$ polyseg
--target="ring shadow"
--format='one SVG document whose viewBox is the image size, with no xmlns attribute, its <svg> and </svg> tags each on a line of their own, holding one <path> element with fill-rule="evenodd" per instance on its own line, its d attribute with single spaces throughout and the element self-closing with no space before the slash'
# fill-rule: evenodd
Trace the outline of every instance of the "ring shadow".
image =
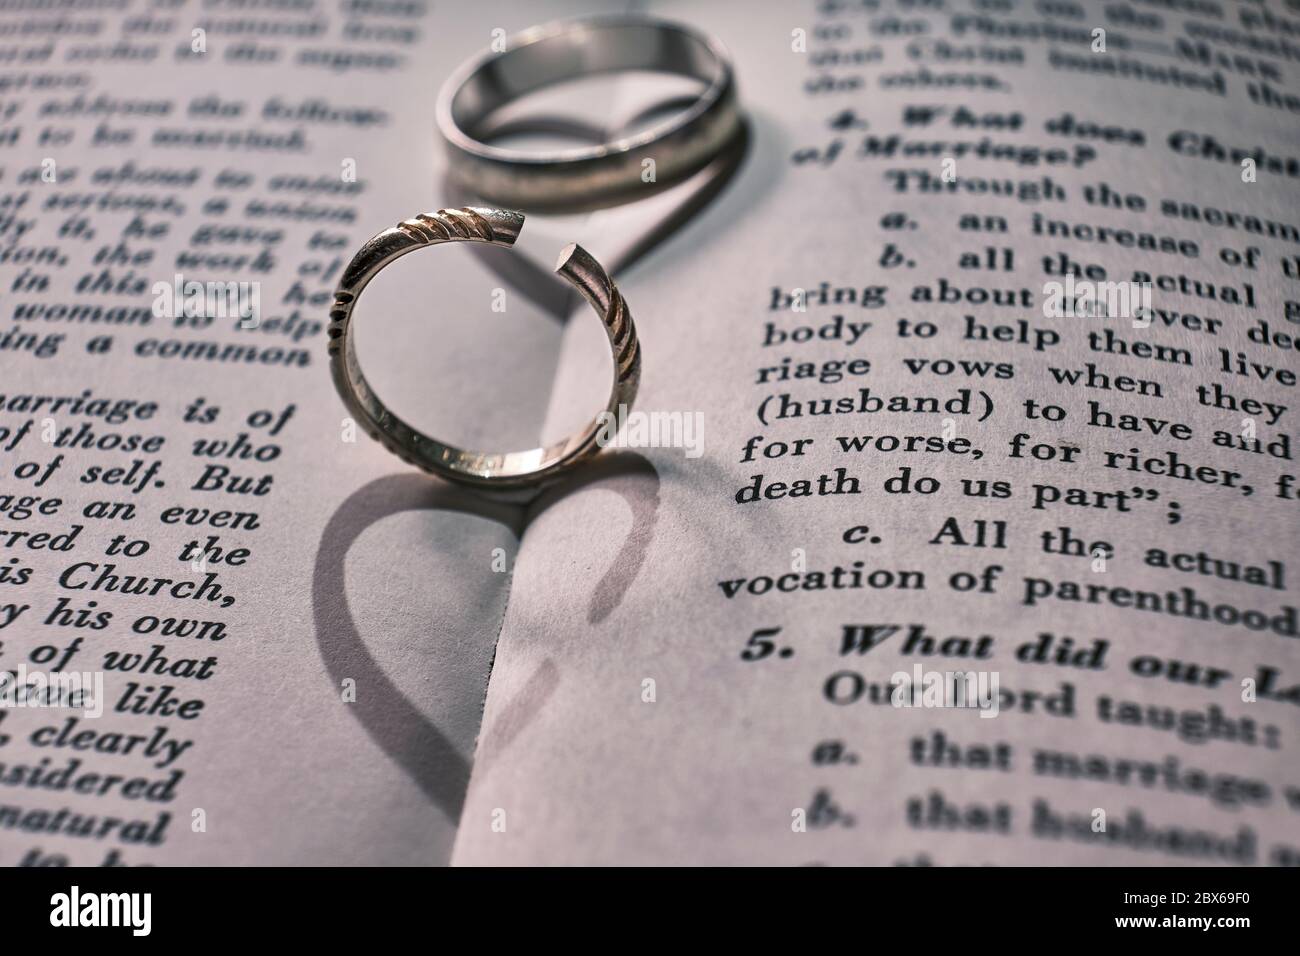
<svg viewBox="0 0 1300 956">
<path fill-rule="evenodd" d="M 607 620 L 618 608 L 642 566 L 654 535 L 660 504 L 660 476 L 652 462 L 636 452 L 608 450 L 567 478 L 523 503 L 492 498 L 419 473 L 395 474 L 372 480 L 345 499 L 327 522 L 315 557 L 312 578 L 313 628 L 319 652 L 334 685 L 350 677 L 372 689 L 349 706 L 371 739 L 410 776 L 425 795 L 453 824 L 459 820 L 470 778 L 471 764 L 456 748 L 450 737 L 413 704 L 385 673 L 356 627 L 346 590 L 345 559 L 350 546 L 368 528 L 386 517 L 412 510 L 442 510 L 477 516 L 500 523 L 520 541 L 530 523 L 562 499 L 587 487 L 601 485 L 623 497 L 633 521 L 618 554 L 593 589 L 586 620 L 595 625 Z M 639 199 L 699 177 L 700 183 L 683 203 L 640 238 L 610 269 L 626 268 L 659 245 L 720 195 L 741 168 L 753 143 L 750 122 L 742 117 L 737 133 L 708 166 L 685 179 L 656 184 Z M 491 765 L 538 713 L 559 685 L 559 671 L 550 658 L 544 660 L 513 699 L 507 702 L 491 728 L 481 729 L 475 760 L 482 766 Z M 572 289 L 526 257 L 494 255 L 473 245 L 471 251 L 495 274 L 557 322 L 564 323 L 575 305 Z M 542 131 L 604 141 L 603 132 L 544 118 L 526 128 L 514 127 L 509 132 Z M 452 206 L 481 201 L 448 176 L 442 184 Z"/>
<path fill-rule="evenodd" d="M 313 632 L 326 670 L 336 686 L 349 677 L 368 689 L 348 706 L 374 742 L 412 778 L 429 800 L 453 823 L 458 822 L 470 778 L 471 762 L 459 753 L 450 737 L 425 715 L 385 673 L 356 627 L 346 588 L 345 559 L 350 546 L 370 526 L 391 515 L 414 510 L 438 510 L 477 516 L 503 525 L 521 540 L 530 522 L 566 496 L 599 484 L 622 496 L 632 514 L 632 526 L 616 558 L 594 589 L 587 616 L 589 622 L 601 622 L 616 610 L 640 570 L 653 537 L 659 506 L 659 476 L 653 465 L 640 453 L 620 451 L 601 455 L 577 473 L 529 501 L 515 503 L 496 500 L 422 474 L 406 473 L 380 477 L 361 487 L 342 502 L 325 525 L 315 558 L 312 577 Z M 492 728 L 480 733 L 479 758 L 490 764 L 526 726 L 558 686 L 559 676 L 553 661 L 545 659 L 515 698 L 509 702 Z"/>
<path fill-rule="evenodd" d="M 742 118 L 736 133 L 706 167 L 685 178 L 648 185 L 647 190 L 636 198 L 638 202 L 699 177 L 699 182 L 687 198 L 667 216 L 644 234 L 620 257 L 605 264 L 611 275 L 627 268 L 666 240 L 719 196 L 740 170 L 749 151 L 752 139 L 749 121 Z M 573 310 L 576 294 L 572 288 L 557 279 L 551 271 L 523 256 L 501 256 L 498 250 L 471 244 L 470 252 L 488 269 L 548 316 L 563 324 Z M 493 200 L 474 193 L 446 173 L 442 181 L 443 194 L 449 197 L 449 205 L 479 205 Z M 542 118 L 515 125 L 541 130 L 550 130 L 561 124 L 559 120 Z M 588 211 L 578 208 L 563 213 Z M 569 128 L 572 134 L 580 127 Z M 555 213 L 552 208 L 543 213 Z"/>
</svg>

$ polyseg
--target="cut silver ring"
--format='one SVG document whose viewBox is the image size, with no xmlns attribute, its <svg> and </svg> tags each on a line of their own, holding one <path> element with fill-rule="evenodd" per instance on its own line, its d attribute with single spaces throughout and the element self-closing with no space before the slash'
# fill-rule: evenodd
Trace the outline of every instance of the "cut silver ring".
<svg viewBox="0 0 1300 956">
<path fill-rule="evenodd" d="M 580 246 L 571 243 L 562 250 L 554 270 L 578 290 L 601 318 L 613 353 L 614 377 L 608 408 L 577 433 L 561 441 L 535 449 L 502 453 L 488 453 L 463 450 L 425 435 L 393 413 L 376 394 L 362 372 L 355 351 L 351 317 L 361 293 L 372 278 L 395 259 L 418 249 L 450 242 L 478 242 L 511 248 L 521 232 L 525 217 L 519 212 L 485 207 L 464 207 L 417 215 L 375 235 L 360 248 L 342 274 L 330 313 L 328 353 L 333 381 L 352 417 L 364 430 L 402 460 L 445 479 L 482 488 L 516 488 L 546 483 L 601 449 L 603 438 L 612 436 L 611 423 L 634 402 L 640 379 L 641 358 L 637 332 L 625 300 L 602 266 Z"/>
<path fill-rule="evenodd" d="M 645 160 L 653 160 L 654 183 L 664 185 L 679 181 L 707 165 L 741 130 L 733 73 L 727 51 L 715 40 L 684 25 L 640 16 L 590 17 L 532 28 L 505 40 L 504 52 L 487 52 L 468 62 L 446 81 L 437 101 L 437 122 L 448 149 L 452 177 L 473 192 L 490 200 L 532 209 L 610 204 L 645 195 Z M 617 138 L 597 146 L 546 152 L 528 152 L 489 145 L 478 138 L 481 125 L 494 111 L 523 95 L 560 82 L 603 73 L 642 70 L 686 75 L 704 82 L 705 88 L 685 111 L 630 136 Z"/>
</svg>

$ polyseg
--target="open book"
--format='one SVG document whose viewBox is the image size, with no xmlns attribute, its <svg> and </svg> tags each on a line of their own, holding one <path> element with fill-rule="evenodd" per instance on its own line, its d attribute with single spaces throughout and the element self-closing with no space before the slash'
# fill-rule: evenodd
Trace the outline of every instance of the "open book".
<svg viewBox="0 0 1300 956">
<path fill-rule="evenodd" d="M 418 212 L 455 205 L 431 115 L 434 91 L 462 59 L 535 21 L 591 12 L 578 3 L 441 5 L 423 1 L 262 4 L 4 4 L 0 19 L 0 669 L 12 674 L 0 718 L 0 864 L 1200 863 L 1293 865 L 1300 861 L 1297 351 L 1300 335 L 1300 4 L 1225 0 L 651 3 L 636 9 L 708 30 L 731 50 L 751 139 L 745 160 L 717 197 L 651 251 L 626 260 L 615 276 L 639 325 L 644 361 L 636 434 L 530 505 L 491 502 L 411 470 L 349 425 L 328 376 L 323 326 L 338 272 L 365 238 Z M 520 253 L 449 248 L 409 255 L 375 280 L 357 311 L 362 363 L 395 410 L 429 433 L 467 447 L 521 448 L 562 435 L 601 405 L 609 352 L 586 307 L 517 271 Z M 524 238 L 550 253 L 575 239 L 607 263 L 635 245 L 630 209 L 553 221 L 530 217 Z M 190 301 L 190 281 L 231 283 L 257 321 Z M 615 76 L 584 104 L 602 117 L 626 102 Z M 72 702 L 50 692 L 75 674 L 91 691 Z"/>
</svg>

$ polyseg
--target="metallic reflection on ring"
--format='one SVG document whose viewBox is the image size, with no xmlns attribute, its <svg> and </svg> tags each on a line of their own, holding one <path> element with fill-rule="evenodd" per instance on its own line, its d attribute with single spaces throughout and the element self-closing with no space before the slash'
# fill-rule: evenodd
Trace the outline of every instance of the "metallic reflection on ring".
<svg viewBox="0 0 1300 956">
<path fill-rule="evenodd" d="M 534 210 L 594 208 L 645 196 L 644 161 L 654 160 L 656 188 L 678 182 L 706 166 L 739 134 L 741 125 L 733 72 L 727 51 L 716 40 L 685 25 L 641 16 L 602 16 L 555 23 L 532 28 L 505 40 L 504 52 L 488 52 L 462 66 L 444 85 L 436 108 L 437 122 L 448 151 L 452 175 L 468 189 L 491 200 Z M 703 91 L 678 114 L 637 132 L 578 149 L 528 152 L 491 145 L 480 139 L 482 125 L 496 110 L 526 94 L 558 83 L 598 74 L 634 70 L 662 72 L 692 77 L 704 83 Z"/>
<path fill-rule="evenodd" d="M 484 207 L 467 207 L 417 215 L 379 233 L 365 243 L 345 269 L 335 293 L 328 331 L 331 372 L 340 396 L 360 427 L 404 461 L 451 481 L 497 490 L 546 484 L 571 467 L 600 450 L 599 438 L 606 432 L 605 418 L 633 405 L 640 381 L 641 355 L 635 326 L 623 296 L 600 264 L 576 243 L 563 249 L 554 270 L 582 294 L 601 318 L 614 358 L 614 379 L 605 415 L 597 415 L 577 433 L 550 445 L 522 451 L 491 453 L 463 450 L 425 435 L 392 412 L 378 396 L 359 367 L 351 322 L 358 298 L 371 279 L 394 260 L 417 249 L 453 242 L 472 242 L 511 247 L 522 230 L 524 216 L 518 212 Z"/>
</svg>

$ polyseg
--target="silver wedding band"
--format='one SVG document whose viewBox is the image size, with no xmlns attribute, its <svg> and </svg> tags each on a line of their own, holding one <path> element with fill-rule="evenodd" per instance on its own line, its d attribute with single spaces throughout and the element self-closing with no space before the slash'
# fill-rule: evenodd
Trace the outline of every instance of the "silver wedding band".
<svg viewBox="0 0 1300 956">
<path fill-rule="evenodd" d="M 362 373 L 355 347 L 353 314 L 361 293 L 376 274 L 399 257 L 427 247 L 466 242 L 513 247 L 525 220 L 520 212 L 487 207 L 466 207 L 421 213 L 375 235 L 362 246 L 345 269 L 335 292 L 328 330 L 328 351 L 333 381 L 354 422 L 404 461 L 448 480 L 485 489 L 514 489 L 546 484 L 599 451 L 614 416 L 634 403 L 640 379 L 641 353 L 635 326 L 624 298 L 601 265 L 581 247 L 571 243 L 562 250 L 554 270 L 582 294 L 602 322 L 613 356 L 613 379 L 606 410 L 573 435 L 543 447 L 511 452 L 485 452 L 460 449 L 423 433 L 391 411 Z M 413 300 L 410 309 L 420 317 L 436 302 Z"/>
<path fill-rule="evenodd" d="M 646 168 L 654 169 L 652 180 L 659 185 L 679 181 L 707 165 L 734 137 L 741 127 L 732 68 L 726 50 L 713 38 L 680 24 L 638 16 L 585 18 L 535 27 L 505 39 L 503 52 L 489 51 L 462 66 L 444 85 L 437 104 L 437 123 L 447 145 L 452 177 L 478 195 L 507 205 L 535 209 L 611 204 L 644 195 L 647 185 Z M 632 70 L 664 72 L 692 77 L 706 84 L 702 94 L 683 112 L 629 136 L 617 138 L 597 146 L 545 152 L 528 152 L 489 145 L 477 138 L 481 125 L 494 111 L 525 94 L 561 82 L 598 74 Z"/>
</svg>

